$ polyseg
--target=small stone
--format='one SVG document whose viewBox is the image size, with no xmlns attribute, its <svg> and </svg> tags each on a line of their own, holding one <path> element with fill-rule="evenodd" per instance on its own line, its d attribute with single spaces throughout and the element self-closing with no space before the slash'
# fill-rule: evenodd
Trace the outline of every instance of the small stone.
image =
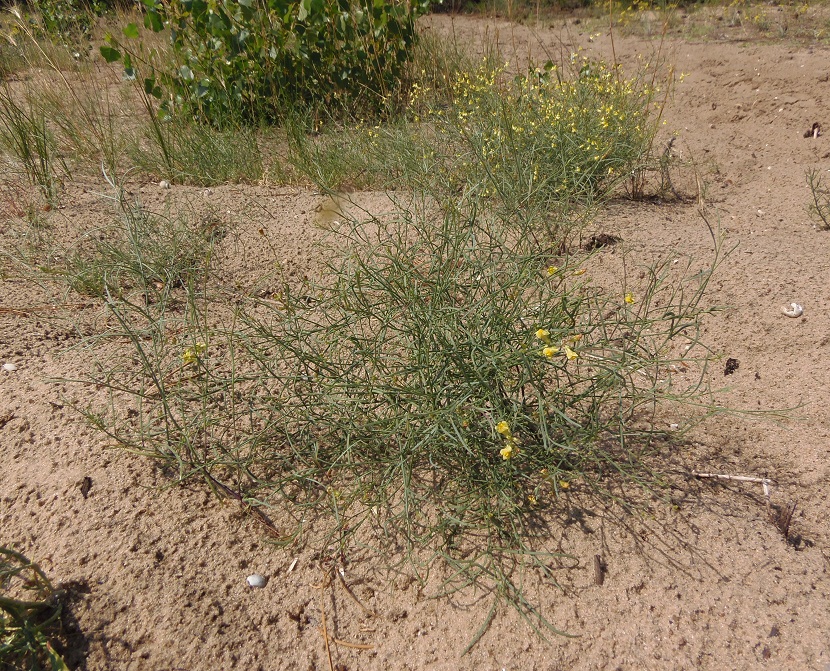
<svg viewBox="0 0 830 671">
<path fill-rule="evenodd" d="M 166 180 L 161 180 L 158 184 L 159 188 L 160 188 L 165 190 L 170 189 L 170 182 Z"/>
<path fill-rule="evenodd" d="M 17 365 L 13 363 L 4 363 L 3 366 L 3 370 L 8 372 L 12 372 L 17 370 Z"/>
<path fill-rule="evenodd" d="M 267 580 L 264 576 L 257 574 L 249 575 L 246 580 L 249 586 L 253 588 L 263 588 L 267 585 Z"/>
</svg>

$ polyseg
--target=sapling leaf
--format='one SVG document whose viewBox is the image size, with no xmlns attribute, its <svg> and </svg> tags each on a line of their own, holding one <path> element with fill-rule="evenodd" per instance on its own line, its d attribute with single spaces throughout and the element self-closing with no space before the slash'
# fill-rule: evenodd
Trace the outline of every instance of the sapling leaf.
<svg viewBox="0 0 830 671">
<path fill-rule="evenodd" d="M 163 30 L 163 22 L 161 17 L 158 12 L 153 9 L 146 13 L 144 19 L 144 24 L 147 29 L 157 33 Z"/>
<path fill-rule="evenodd" d="M 111 46 L 105 45 L 100 46 L 100 53 L 107 63 L 111 63 L 121 59 L 121 53 L 115 48 Z"/>
</svg>

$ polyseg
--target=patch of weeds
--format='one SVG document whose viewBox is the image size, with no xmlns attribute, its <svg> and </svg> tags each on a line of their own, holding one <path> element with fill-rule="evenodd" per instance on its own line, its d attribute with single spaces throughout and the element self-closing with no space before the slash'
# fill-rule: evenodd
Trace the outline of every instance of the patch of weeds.
<svg viewBox="0 0 830 671">
<path fill-rule="evenodd" d="M 37 268 L 46 267 L 60 252 L 55 250 L 54 231 L 48 216 L 35 202 L 19 201 L 10 198 L 6 201 L 15 215 L 5 222 L 3 244 L 0 248 L 0 259 L 2 259 L 5 273 L 10 276 L 22 275 L 30 278 L 38 274 Z"/>
<path fill-rule="evenodd" d="M 597 62 L 577 61 L 568 77 L 551 65 L 511 81 L 495 68 L 457 74 L 449 85 L 450 107 L 412 101 L 413 125 L 339 129 L 308 137 L 300 119 L 293 146 L 295 168 L 329 189 L 354 181 L 358 165 L 370 179 L 400 183 L 389 213 L 357 217 L 343 213 L 317 257 L 318 270 L 306 279 L 266 278 L 279 289 L 247 297 L 211 282 L 209 253 L 186 249 L 183 266 L 176 261 L 189 227 L 170 237 L 153 229 L 156 220 L 136 211 L 117 229 L 90 236 L 64 278 L 104 297 L 114 337 L 130 342 L 131 354 L 103 361 L 88 381 L 112 393 L 108 407 L 85 409 L 95 426 L 127 449 L 168 463 L 182 480 L 195 477 L 255 508 L 279 510 L 297 523 L 283 541 L 312 543 L 320 557 L 346 556 L 358 546 L 401 558 L 420 579 L 440 560 L 451 568 L 444 594 L 475 584 L 491 591 L 495 604 L 509 602 L 537 629 L 553 629 L 523 591 L 520 574 L 529 569 L 555 582 L 548 562 L 558 554 L 544 533 L 546 516 L 569 490 L 583 489 L 607 496 L 622 480 L 655 491 L 660 483 L 645 464 L 665 437 L 653 419 L 660 404 L 704 403 L 706 375 L 685 382 L 668 375 L 670 365 L 687 366 L 694 348 L 677 357 L 678 343 L 697 344 L 703 296 L 712 268 L 680 280 L 664 265 L 646 270 L 639 285 L 606 290 L 590 281 L 590 253 L 568 250 L 566 240 L 579 219 L 650 161 L 656 90 L 648 78 L 630 80 Z"/>
<path fill-rule="evenodd" d="M 120 160 L 132 140 L 123 115 L 119 110 L 123 100 L 114 101 L 105 78 L 107 74 L 99 70 L 82 73 L 72 80 L 62 76 L 63 86 L 55 87 L 53 82 L 42 82 L 39 92 L 45 111 L 67 155 L 72 157 L 76 164 L 84 162 L 95 172 L 103 171 L 111 176 L 117 172 Z"/>
<path fill-rule="evenodd" d="M 61 165 L 68 172 L 66 167 L 57 156 L 54 138 L 48 127 L 43 109 L 34 99 L 33 92 L 26 88 L 21 94 L 17 94 L 7 82 L 0 86 L 0 145 L 17 160 L 30 184 L 39 188 L 48 202 L 52 202 L 57 199 L 60 181 L 56 172 L 56 165 Z"/>
<path fill-rule="evenodd" d="M 211 232 L 187 224 L 182 217 L 168 217 L 148 212 L 138 205 L 119 201 L 119 217 L 110 225 L 89 231 L 52 266 L 43 268 L 50 275 L 63 279 L 71 289 L 80 294 L 119 300 L 137 290 L 148 301 L 156 301 L 172 289 L 182 287 L 193 281 L 198 272 L 209 261 L 212 243 Z"/>
<path fill-rule="evenodd" d="M 476 72 L 461 75 L 453 84 L 454 104 L 446 110 L 428 110 L 423 117 L 432 121 L 449 162 L 445 174 L 451 188 L 477 191 L 490 205 L 507 212 L 531 209 L 550 212 L 551 237 L 560 238 L 565 215 L 576 203 L 587 210 L 601 203 L 619 185 L 643 173 L 653 162 L 650 153 L 659 117 L 656 97 L 661 89 L 645 71 L 635 78 L 625 79 L 617 69 L 575 55 L 563 68 L 550 63 L 508 82 L 501 69 L 484 66 Z"/>
<path fill-rule="evenodd" d="M 823 176 L 819 170 L 815 169 L 807 170 L 806 177 L 807 183 L 810 189 L 812 197 L 812 201 L 808 207 L 811 216 L 819 222 L 819 227 L 824 230 L 830 230 L 830 190 L 825 184 Z"/>
<path fill-rule="evenodd" d="M 653 74 L 644 71 L 634 78 L 623 78 L 620 72 L 601 63 L 576 58 L 561 68 L 551 63 L 511 80 L 502 69 L 485 65 L 473 71 L 459 67 L 430 77 L 443 83 L 441 92 L 416 82 L 411 91 L 408 123 L 322 127 L 304 119 L 288 124 L 291 164 L 303 175 L 324 190 L 346 190 L 359 187 L 423 189 L 442 197 L 474 191 L 489 208 L 498 208 L 504 213 L 520 211 L 547 212 L 551 237 L 558 238 L 580 220 L 566 221 L 578 203 L 581 215 L 595 207 L 622 185 L 629 187 L 632 197 L 642 196 L 648 175 L 662 166 L 651 151 L 662 107 L 657 97 L 661 90 Z"/>
<path fill-rule="evenodd" d="M 144 141 L 131 151 L 131 157 L 136 168 L 142 172 L 177 183 L 210 186 L 228 183 L 254 183 L 260 180 L 263 174 L 263 163 L 255 131 L 244 127 L 234 127 L 219 129 L 197 123 L 170 119 L 164 120 L 154 119 L 144 137 Z"/>
<path fill-rule="evenodd" d="M 326 192 L 347 191 L 364 188 L 377 189 L 413 188 L 436 180 L 436 175 L 430 173 L 434 169 L 441 169 L 439 157 L 426 131 L 403 121 L 376 126 L 354 125 L 346 127 L 333 121 L 330 125 L 318 125 L 316 132 L 310 133 L 311 118 L 294 116 L 286 121 L 288 145 L 287 161 L 297 173 Z"/>
<path fill-rule="evenodd" d="M 51 583 L 40 568 L 21 554 L 8 548 L 0 546 L 0 666 L 5 669 L 25 669 L 31 671 L 69 671 L 66 663 L 53 646 L 54 640 L 60 630 L 61 604 Z"/>
</svg>

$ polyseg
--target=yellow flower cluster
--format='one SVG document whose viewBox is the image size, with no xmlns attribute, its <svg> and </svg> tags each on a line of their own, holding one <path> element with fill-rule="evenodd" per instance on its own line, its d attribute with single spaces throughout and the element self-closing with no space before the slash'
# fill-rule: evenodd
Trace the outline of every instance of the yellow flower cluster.
<svg viewBox="0 0 830 671">
<path fill-rule="evenodd" d="M 564 192 L 591 188 L 592 183 L 616 174 L 645 148 L 647 129 L 635 125 L 635 119 L 648 116 L 648 110 L 654 91 L 641 80 L 626 78 L 616 69 L 574 54 L 574 75 L 568 79 L 552 65 L 508 82 L 504 67 L 483 66 L 475 73 L 460 73 L 452 84 L 454 103 L 449 112 L 435 111 L 433 117 L 446 122 L 438 124 L 439 131 L 457 137 L 457 132 L 475 148 L 475 165 L 481 165 L 492 176 L 517 170 L 516 155 L 525 155 L 531 158 L 522 164 L 530 169 L 535 183 L 541 174 L 551 190 Z"/>
<path fill-rule="evenodd" d="M 565 354 L 567 360 L 570 361 L 578 358 L 579 354 L 563 341 L 561 348 L 553 345 L 550 336 L 550 332 L 546 329 L 541 328 L 536 331 L 536 337 L 546 345 L 541 351 L 541 355 L 549 359 L 553 358 L 557 354 L 561 351 Z M 575 344 L 582 339 L 582 334 L 577 334 L 567 339 L 570 343 Z"/>
<path fill-rule="evenodd" d="M 496 426 L 496 431 L 504 437 L 505 441 L 505 446 L 500 450 L 500 454 L 505 461 L 511 459 L 518 450 L 519 441 L 513 435 L 509 425 L 506 421 L 502 420 Z"/>
</svg>

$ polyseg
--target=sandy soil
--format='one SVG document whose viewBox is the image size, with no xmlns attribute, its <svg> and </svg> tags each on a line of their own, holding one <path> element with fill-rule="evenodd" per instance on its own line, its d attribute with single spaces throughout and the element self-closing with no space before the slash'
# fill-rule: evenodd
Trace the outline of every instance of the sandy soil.
<svg viewBox="0 0 830 671">
<path fill-rule="evenodd" d="M 625 250 L 636 263 L 712 256 L 712 238 L 702 218 L 693 165 L 702 181 L 706 216 L 735 248 L 716 273 L 707 301 L 726 308 L 707 320 L 704 336 L 719 358 L 713 364 L 716 402 L 751 410 L 797 408 L 783 421 L 722 414 L 696 432 L 692 444 L 665 459 L 684 485 L 674 491 L 674 507 L 654 502 L 650 516 L 625 518 L 595 506 L 575 491 L 551 522 L 551 546 L 575 558 L 561 572 L 560 587 L 534 583 L 532 596 L 555 625 L 573 636 L 541 639 L 510 609 L 500 610 L 477 646 L 461 654 L 491 604 L 481 593 L 463 593 L 452 599 L 429 599 L 430 588 L 384 570 L 377 558 L 351 556 L 344 573 L 358 600 L 378 615 L 369 617 L 339 584 L 319 590 L 322 569 L 308 549 L 275 547 L 235 503 L 218 501 L 204 486 L 168 487 L 169 480 L 143 459 L 115 450 L 68 406 L 72 399 L 88 400 L 97 392 L 53 379 L 81 377 L 91 364 L 73 329 L 50 316 L 46 291 L 9 276 L 0 284 L 0 362 L 17 364 L 16 371 L 0 371 L 0 544 L 14 544 L 71 593 L 69 667 L 87 669 L 329 669 L 320 623 L 323 605 L 329 632 L 341 640 L 372 646 L 368 651 L 337 645 L 331 651 L 337 669 L 803 669 L 830 671 L 830 441 L 830 232 L 818 231 L 807 215 L 806 167 L 830 170 L 830 50 L 802 45 L 731 40 L 701 42 L 676 37 L 662 45 L 663 57 L 685 75 L 665 111 L 665 139 L 675 132 L 673 181 L 688 198 L 682 202 L 615 202 L 601 218 L 601 230 L 622 237 L 621 244 L 603 249 L 599 257 L 613 269 Z M 164 199 L 206 200 L 232 233 L 223 244 L 227 262 L 243 282 L 268 263 L 289 259 L 299 274 L 309 266 L 320 195 L 298 189 L 227 186 L 203 192 L 178 186 L 165 193 L 150 184 L 134 186 L 147 206 L 162 207 Z M 536 56 L 578 49 L 611 58 L 609 34 L 590 35 L 572 21 L 537 30 L 480 20 L 438 17 L 432 26 L 472 41 L 487 27 L 507 52 Z M 85 225 L 109 215 L 98 184 L 73 184 L 53 220 Z M 760 484 L 700 481 L 688 475 L 693 470 L 773 479 L 772 506 L 796 505 L 788 538 L 771 522 Z M 613 49 L 624 64 L 655 52 L 657 42 L 616 35 Z M 269 578 L 265 589 L 251 590 L 244 579 L 254 571 Z M 780 308 L 793 300 L 805 306 L 802 318 L 787 318 Z M 818 120 L 828 131 L 815 139 L 802 136 Z M 595 580 L 594 555 L 607 565 L 601 585 Z M 0 244 L 6 244 L 10 211 L 0 218 Z M 733 375 L 723 376 L 727 357 L 740 363 Z M 265 228 L 274 246 L 264 249 L 258 229 Z"/>
</svg>

